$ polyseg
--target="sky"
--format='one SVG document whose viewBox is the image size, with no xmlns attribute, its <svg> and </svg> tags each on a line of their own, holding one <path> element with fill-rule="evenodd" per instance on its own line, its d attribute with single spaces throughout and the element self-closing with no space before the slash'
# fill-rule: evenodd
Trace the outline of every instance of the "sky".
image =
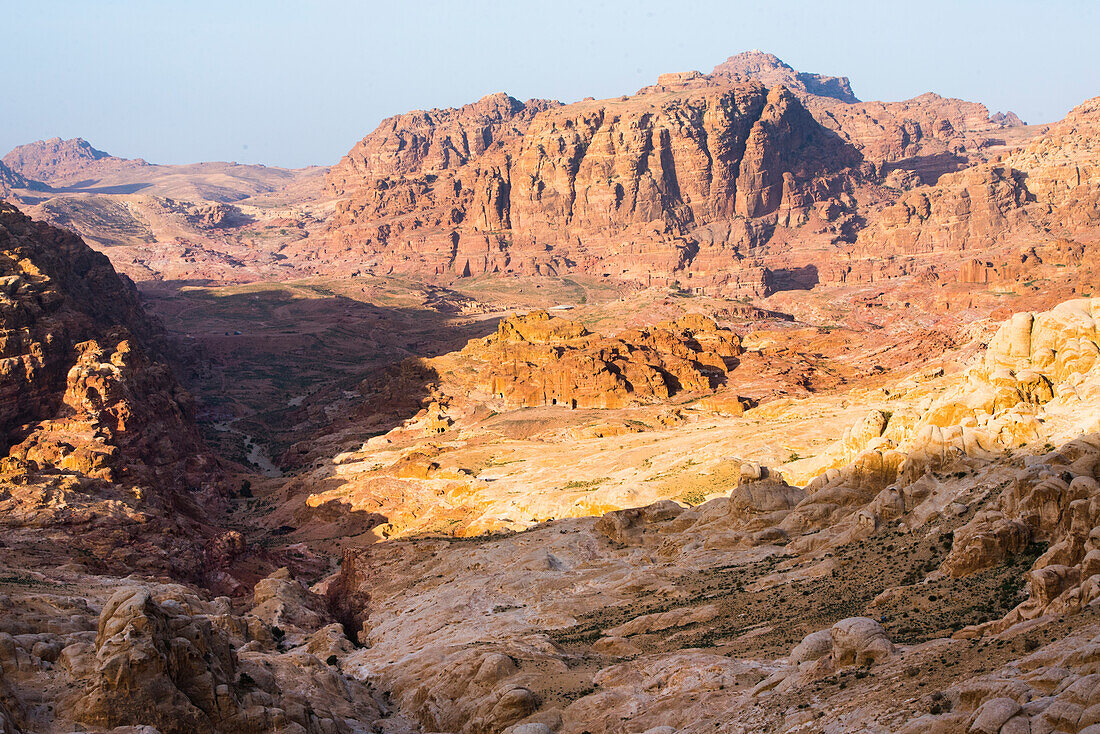
<svg viewBox="0 0 1100 734">
<path fill-rule="evenodd" d="M 457 106 L 501 90 L 521 99 L 550 98 L 566 101 L 632 93 L 666 71 L 709 70 L 730 55 L 754 48 L 774 53 L 798 70 L 848 77 L 860 99 L 901 100 L 929 91 L 984 103 L 993 111 L 1012 110 L 1031 123 L 1056 121 L 1078 103 L 1100 93 L 1100 3 L 1096 0 L 925 0 L 917 4 L 878 0 L 682 0 L 618 2 L 559 0 L 394 0 L 387 2 L 340 0 L 186 0 L 0 0 L 0 69 L 0 154 L 21 143 L 52 137 L 81 137 L 115 155 L 163 163 L 227 160 L 293 167 L 332 164 L 386 117 L 413 109 Z"/>
</svg>

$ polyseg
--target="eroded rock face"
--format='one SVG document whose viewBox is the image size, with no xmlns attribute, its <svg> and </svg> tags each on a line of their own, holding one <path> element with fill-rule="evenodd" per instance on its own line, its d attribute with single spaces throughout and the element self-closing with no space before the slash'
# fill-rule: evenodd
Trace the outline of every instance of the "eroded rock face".
<svg viewBox="0 0 1100 734">
<path fill-rule="evenodd" d="M 595 529 L 613 542 L 625 545 L 645 545 L 647 531 L 655 532 L 660 529 L 653 524 L 673 519 L 683 513 L 683 508 L 673 501 L 663 501 L 646 507 L 621 510 L 606 514 L 597 521 Z"/>
<path fill-rule="evenodd" d="M 409 113 L 386 120 L 332 169 L 326 180 L 333 193 L 348 197 L 339 204 L 329 242 L 357 257 L 368 253 L 386 263 L 385 267 L 399 270 L 456 268 L 460 275 L 501 269 L 507 260 L 501 234 L 510 227 L 508 206 L 510 186 L 508 150 L 524 132 L 536 114 L 558 104 L 540 99 L 522 103 L 504 94 L 495 94 L 462 108 Z M 395 248 L 396 258 L 381 257 L 386 249 Z M 413 268 L 399 266 L 391 260 L 409 261 Z M 365 239 L 368 247 L 358 244 Z"/>
<path fill-rule="evenodd" d="M 313 631 L 325 625 L 329 618 L 325 601 L 320 597 L 310 592 L 301 582 L 294 579 L 285 567 L 258 582 L 254 590 L 252 615 L 269 625 L 277 627 L 285 632 L 306 632 Z"/>
<path fill-rule="evenodd" d="M 152 598 L 148 589 L 122 589 L 109 599 L 100 616 L 95 642 L 95 660 L 88 689 L 77 706 L 76 718 L 109 727 L 140 723 L 152 724 L 165 733 L 213 729 L 213 721 L 225 716 L 218 710 L 230 708 L 228 688 L 235 678 L 235 661 L 226 635 L 211 626 L 181 615 L 169 616 Z M 218 688 L 223 691 L 219 701 Z"/>
<path fill-rule="evenodd" d="M 664 277 L 688 264 L 698 253 L 700 238 L 692 232 L 713 225 L 726 233 L 705 235 L 727 264 L 737 259 L 735 249 L 760 242 L 775 221 L 801 223 L 814 203 L 845 194 L 861 161 L 857 152 L 819 124 L 791 91 L 725 75 L 713 84 L 678 92 L 651 90 L 635 97 L 567 105 L 535 101 L 525 104 L 498 94 L 462 108 L 409 114 L 390 119 L 354 148 L 328 177 L 332 192 L 343 198 L 328 235 L 315 246 L 346 250 L 380 269 L 462 276 L 487 272 L 559 273 L 576 267 L 638 278 L 655 271 Z M 747 217 L 751 223 L 730 228 L 729 219 Z M 771 225 L 755 226 L 751 221 L 770 216 Z"/>
<path fill-rule="evenodd" d="M 879 623 L 864 617 L 844 619 L 836 624 L 831 629 L 833 644 L 832 654 L 836 665 L 871 665 L 894 653 L 894 647 Z"/>
<path fill-rule="evenodd" d="M 387 714 L 369 687 L 344 675 L 339 666 L 353 648 L 328 615 L 320 615 L 307 626 L 286 631 L 261 619 L 264 594 L 272 584 L 298 582 L 280 575 L 264 580 L 254 611 L 242 615 L 225 596 L 212 600 L 185 586 L 136 580 L 83 578 L 87 594 L 81 601 L 51 593 L 48 586 L 37 592 L 16 592 L 17 605 L 5 594 L 0 605 L 0 629 L 16 631 L 16 636 L 0 631 L 0 714 L 24 731 L 156 731 L 166 734 L 209 732 L 213 734 L 257 734 L 274 731 L 320 734 L 347 734 L 367 730 Z M 282 594 L 286 616 L 301 620 L 313 612 L 299 596 Z M 38 700 L 48 690 L 53 704 L 27 717 L 23 700 Z M 64 624 L 53 623 L 49 632 L 33 632 L 45 616 L 67 613 Z M 399 720 L 390 720 L 394 732 L 408 731 Z M 62 576 L 76 581 L 71 571 Z"/>
<path fill-rule="evenodd" d="M 1032 242 L 1054 235 L 1069 238 L 1100 223 L 1100 149 L 1097 144 L 1100 128 L 1100 104 L 1094 98 L 1080 105 L 1030 143 L 999 161 L 980 165 L 939 177 L 935 185 L 915 188 L 903 194 L 897 202 L 878 213 L 860 235 L 857 250 L 886 247 L 893 254 L 995 251 L 998 245 Z M 1017 258 L 1000 254 L 997 260 L 966 264 L 960 276 L 966 282 L 1016 282 L 1027 279 L 1044 260 L 1024 247 Z"/>
<path fill-rule="evenodd" d="M 719 329 L 712 320 L 696 315 L 685 316 L 677 322 L 661 323 L 652 328 L 625 332 L 611 339 L 591 334 L 579 324 L 538 311 L 504 320 L 495 335 L 471 342 L 461 353 L 483 366 L 476 368 L 476 387 L 512 406 L 562 405 L 577 408 L 615 408 L 638 402 L 665 399 L 680 391 L 709 391 L 720 384 L 741 351 L 740 337 L 726 329 Z"/>
<path fill-rule="evenodd" d="M 116 158 L 91 146 L 87 141 L 81 138 L 66 140 L 53 138 L 16 147 L 3 157 L 3 163 L 26 178 L 54 185 L 65 185 L 81 178 L 88 178 L 90 173 L 100 172 L 123 166 L 140 166 L 144 161 L 132 161 Z"/>
<path fill-rule="evenodd" d="M 6 204 L 0 210 L 0 238 L 2 245 L 3 342 L 0 346 L 7 386 L 0 404 L 0 414 L 6 433 L 13 425 L 27 422 L 57 406 L 59 387 L 72 360 L 73 346 L 113 327 L 123 327 L 155 349 L 164 342 L 142 310 L 133 284 L 117 276 L 106 257 L 91 250 L 74 235 L 31 221 Z"/>
<path fill-rule="evenodd" d="M 781 85 L 806 95 L 813 95 L 833 98 L 843 102 L 854 103 L 859 101 L 854 94 L 847 77 L 834 77 L 797 71 L 772 54 L 755 50 L 734 55 L 714 68 L 712 75 L 727 75 L 731 77 L 756 80 L 771 87 Z"/>
<path fill-rule="evenodd" d="M 1013 233 L 1013 229 L 1034 229 L 1035 225 L 1023 209 L 1028 196 L 1024 174 L 1002 165 L 983 165 L 939 177 L 936 186 L 916 188 L 902 195 L 899 201 L 879 213 L 872 226 L 860 235 L 866 248 L 886 246 L 889 252 L 901 255 L 968 250 L 981 252 Z"/>
<path fill-rule="evenodd" d="M 14 171 L 1 161 L 0 163 L 0 196 L 8 196 L 12 194 L 14 190 L 42 188 L 41 184 L 37 182 L 29 180 L 21 174 Z"/>
<path fill-rule="evenodd" d="M 1095 225 L 1100 219 L 1100 104 L 1100 98 L 1094 97 L 1077 106 L 1061 121 L 1052 125 L 1046 133 L 1005 159 L 1008 165 L 1025 173 L 1027 187 L 1038 203 L 1052 208 L 1056 221 L 1060 220 L 1064 227 Z"/>
<path fill-rule="evenodd" d="M 217 203 L 196 205 L 189 208 L 187 217 L 190 222 L 200 228 L 207 229 L 221 229 L 230 228 L 241 223 L 244 219 L 239 208 L 228 204 Z"/>
<path fill-rule="evenodd" d="M 917 275 L 948 277 L 977 254 L 994 256 L 976 277 L 1013 282 L 1024 274 L 1004 245 L 1023 236 L 1005 234 L 1013 229 L 1044 237 L 1051 223 L 1034 198 L 1060 197 L 1082 215 L 1062 216 L 1061 233 L 1076 232 L 1096 219 L 1086 211 L 1095 197 L 1086 186 L 1069 193 L 1067 173 L 1039 173 L 1047 165 L 1019 157 L 1000 162 L 989 152 L 1019 120 L 1014 115 L 992 114 L 982 105 L 928 94 L 899 103 L 858 102 L 845 78 L 797 72 L 770 54 L 751 52 L 730 58 L 710 73 L 669 73 L 633 96 L 563 105 L 536 100 L 525 104 L 499 93 L 462 108 L 411 113 L 390 119 L 358 144 L 328 177 L 330 191 L 342 200 L 326 234 L 289 247 L 290 256 L 351 259 L 359 272 L 402 272 L 447 279 L 487 273 L 555 275 L 579 271 L 648 284 L 675 284 L 690 276 L 694 288 L 735 296 L 830 283 L 868 282 Z M 1047 149 L 1069 145 L 1075 132 L 1056 132 Z M 831 257 L 808 257 L 788 247 L 792 241 Z M 1043 193 L 1028 190 L 1029 176 Z M 1068 185 L 1043 184 L 1053 176 Z M 1091 115 L 1084 107 L 1074 121 Z"/>
<path fill-rule="evenodd" d="M 0 461 L 0 477 L 6 487 L 0 495 L 0 523 L 31 543 L 47 528 L 86 528 L 74 533 L 74 544 L 91 551 L 97 562 L 129 569 L 158 566 L 193 575 L 202 573 L 203 544 L 212 532 L 197 525 L 222 500 L 218 464 L 204 448 L 194 423 L 192 400 L 156 356 L 164 347 L 163 331 L 143 310 L 132 282 L 117 275 L 108 260 L 73 235 L 30 220 L 3 204 L 0 217 L 0 434 L 4 456 Z"/>
</svg>

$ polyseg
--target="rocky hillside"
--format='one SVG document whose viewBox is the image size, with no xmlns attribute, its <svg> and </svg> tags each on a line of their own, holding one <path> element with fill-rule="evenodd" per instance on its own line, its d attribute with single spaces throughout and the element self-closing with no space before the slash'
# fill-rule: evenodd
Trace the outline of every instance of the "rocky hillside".
<svg viewBox="0 0 1100 734">
<path fill-rule="evenodd" d="M 455 456 L 483 457 L 487 439 L 472 429 L 480 414 L 428 415 L 353 454 L 336 458 L 337 474 L 350 481 L 357 467 L 397 460 L 388 487 L 403 503 L 388 506 L 352 487 L 310 497 L 296 536 L 314 544 L 337 528 L 358 533 L 366 521 L 383 537 L 414 515 L 473 500 L 480 491 L 493 517 L 538 510 L 560 518 L 552 497 L 608 496 L 600 486 L 612 485 L 630 464 L 668 479 L 665 496 L 642 495 L 650 477 L 634 474 L 635 496 L 653 503 L 583 518 L 547 520 L 525 530 L 460 537 L 453 521 L 435 535 L 370 544 L 348 537 L 340 571 L 320 585 L 351 637 L 364 647 L 337 658 L 390 693 L 399 711 L 428 731 L 580 733 L 584 731 L 1089 731 L 1099 629 L 1095 525 L 1100 522 L 1100 299 L 1078 299 L 1041 313 L 1019 313 L 999 326 L 986 348 L 968 360 L 963 370 L 927 370 L 883 387 L 849 392 L 848 428 L 815 455 L 773 466 L 736 458 L 730 448 L 752 451 L 752 432 L 775 431 L 763 441 L 781 441 L 833 421 L 839 402 L 809 404 L 802 423 L 797 404 L 760 406 L 722 423 L 720 431 L 683 405 L 673 425 L 634 420 L 637 441 L 626 432 L 566 438 L 553 427 L 552 412 L 534 419 L 542 424 L 536 453 L 522 453 L 518 435 L 495 423 L 506 439 L 489 447 L 496 459 L 468 469 L 454 466 Z M 581 337 L 562 324 L 538 318 L 500 328 L 531 343 Z M 431 432 L 435 454 L 402 448 L 402 432 Z M 723 489 L 686 502 L 668 496 L 692 485 Z M 422 497 L 401 488 L 400 477 L 433 483 Z M 545 457 L 586 445 L 554 468 Z M 550 472 L 561 480 L 552 494 L 537 486 Z M 519 480 L 492 494 L 513 473 Z M 516 410 L 517 425 L 533 416 Z M 582 481 L 594 469 L 605 476 Z"/>
<path fill-rule="evenodd" d="M 80 179 L 102 176 L 102 171 L 144 165 L 144 161 L 131 161 L 114 157 L 93 147 L 83 137 L 67 140 L 51 139 L 18 146 L 2 158 L 4 164 L 26 178 L 44 182 L 53 186 L 64 186 Z"/>
<path fill-rule="evenodd" d="M 42 188 L 41 184 L 29 180 L 20 174 L 7 167 L 4 163 L 0 162 L 0 195 L 9 195 L 14 191 L 22 189 L 33 189 Z"/>
<path fill-rule="evenodd" d="M 78 422 L 101 418 L 97 433 L 115 441 L 119 417 L 141 416 L 102 397 L 151 382 L 121 349 L 95 362 L 93 384 L 83 356 L 66 380 L 67 417 L 36 423 L 35 433 L 62 428 L 70 447 L 2 480 L 5 553 L 0 562 L 0 724 L 17 733 L 150 726 L 161 732 L 430 732 L 557 734 L 628 732 L 1064 731 L 1091 734 L 1100 616 L 1100 547 L 1100 298 L 1070 300 L 1047 312 L 1021 312 L 999 324 L 981 348 L 943 356 L 945 365 L 844 392 L 727 410 L 701 385 L 684 385 L 686 395 L 649 392 L 650 379 L 638 379 L 638 404 L 587 410 L 468 388 L 488 371 L 526 364 L 559 388 L 588 385 L 577 369 L 550 380 L 555 360 L 631 377 L 663 364 L 722 361 L 728 388 L 761 345 L 758 337 L 741 340 L 699 316 L 613 337 L 597 337 L 575 322 L 541 313 L 503 320 L 495 335 L 431 362 L 440 386 L 424 413 L 351 453 L 313 461 L 292 479 L 271 480 L 238 507 L 288 552 L 305 559 L 344 549 L 328 574 L 309 590 L 284 569 L 259 581 L 248 598 L 213 597 L 207 590 L 143 575 L 94 574 L 98 559 L 148 571 L 156 565 L 122 553 L 132 547 L 156 557 L 151 537 L 116 532 L 131 522 L 189 552 L 173 527 L 158 520 L 157 487 L 117 481 L 108 462 L 92 473 L 81 467 Z M 85 294 L 44 296 L 78 271 L 122 290 L 103 306 L 102 318 L 142 329 L 140 313 L 95 255 L 83 261 L 77 240 L 59 234 L 51 249 L 74 254 L 52 262 L 32 246 L 53 230 L 6 212 L 9 259 L 43 264 L 7 297 L 22 310 L 77 327 Z M 205 548 L 207 564 L 240 552 L 241 537 L 229 533 Z M 26 512 L 28 492 L 68 518 Z M 813 454 L 755 461 L 776 444 Z M 182 508 L 173 519 L 187 534 L 201 531 Z M 116 440 L 119 456 L 132 456 L 132 446 Z M 484 510 L 477 524 L 461 505 Z"/>
<path fill-rule="evenodd" d="M 192 400 L 161 359 L 165 343 L 162 328 L 146 315 L 132 282 L 116 274 L 106 257 L 92 250 L 73 234 L 30 220 L 5 203 L 0 211 L 0 365 L 0 451 L 0 474 L 5 488 L 0 497 L 0 521 L 8 546 L 30 553 L 88 554 L 100 568 L 160 568 L 196 578 L 206 574 L 202 545 L 216 533 L 205 523 L 224 495 L 217 461 L 205 450 L 194 423 Z"/>
<path fill-rule="evenodd" d="M 248 547 L 241 532 L 225 529 L 228 467 L 206 449 L 194 423 L 194 404 L 163 361 L 164 333 L 159 323 L 146 314 L 133 284 L 73 234 L 30 219 L 0 202 L 0 549 L 0 732 L 145 731 L 186 734 L 198 731 L 249 734 L 281 730 L 326 734 L 351 734 L 394 713 L 370 687 L 341 673 L 334 656 L 353 649 L 322 598 L 310 593 L 284 569 L 259 582 L 247 599 L 212 598 L 211 591 L 246 595 L 240 580 L 262 576 L 273 558 Z M 390 731 L 413 731 L 395 716 Z"/>
<path fill-rule="evenodd" d="M 290 257 L 312 257 L 363 273 L 397 272 L 451 278 L 487 273 L 551 274 L 585 272 L 653 284 L 692 278 L 693 286 L 737 294 L 788 286 L 761 273 L 803 266 L 799 254 L 832 249 L 832 260 L 853 259 L 855 235 L 910 187 L 936 184 L 944 174 L 988 161 L 991 150 L 1017 134 L 1015 117 L 991 115 L 984 106 L 930 94 L 900 103 L 858 102 L 846 79 L 797 72 L 773 56 L 753 52 L 732 57 L 709 73 L 663 74 L 656 84 L 621 98 L 563 105 L 541 101 L 522 103 L 500 93 L 458 109 L 411 113 L 389 119 L 352 149 L 327 177 L 329 191 L 340 200 L 326 232 L 287 248 Z M 896 263 L 878 276 L 898 277 Z M 825 271 L 821 279 L 846 277 Z"/>
</svg>

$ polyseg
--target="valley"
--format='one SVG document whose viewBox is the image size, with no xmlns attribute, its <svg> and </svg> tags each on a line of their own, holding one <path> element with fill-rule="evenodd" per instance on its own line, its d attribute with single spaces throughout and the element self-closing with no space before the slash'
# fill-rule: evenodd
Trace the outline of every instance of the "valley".
<svg viewBox="0 0 1100 734">
<path fill-rule="evenodd" d="M 847 78 L 797 71 L 769 53 L 745 52 L 711 70 L 667 74 L 631 95 L 569 103 L 494 94 L 462 107 L 403 113 L 383 121 L 334 166 L 287 169 L 231 163 L 164 165 L 113 157 L 79 138 L 18 146 L 0 164 L 0 534 L 0 734 L 356 733 L 669 734 L 676 732 L 1098 732 L 1100 720 L 1100 97 L 1084 101 L 1059 122 L 1027 126 L 1015 114 L 929 93 L 903 102 L 861 102 Z"/>
</svg>

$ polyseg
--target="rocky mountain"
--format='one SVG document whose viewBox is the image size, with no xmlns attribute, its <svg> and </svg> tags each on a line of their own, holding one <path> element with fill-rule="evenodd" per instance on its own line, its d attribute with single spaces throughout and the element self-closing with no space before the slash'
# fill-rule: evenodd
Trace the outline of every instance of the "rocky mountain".
<svg viewBox="0 0 1100 734">
<path fill-rule="evenodd" d="M 117 158 L 95 148 L 82 138 L 66 140 L 56 137 L 51 139 L 18 146 L 3 157 L 3 163 L 26 178 L 43 182 L 55 186 L 64 186 L 82 178 L 98 177 L 105 171 L 144 165 L 144 161 L 133 161 Z"/>
<path fill-rule="evenodd" d="M 48 141 L 21 147 L 5 159 L 45 176 L 70 176 L 50 197 L 24 197 L 30 213 L 76 231 L 97 246 L 115 248 L 115 261 L 135 278 L 275 279 L 293 276 L 409 274 L 443 284 L 477 274 L 586 274 L 650 286 L 688 283 L 693 291 L 730 297 L 758 296 L 825 283 L 840 285 L 912 278 L 954 280 L 956 272 L 981 269 L 1010 278 L 1023 254 L 1017 244 L 979 234 L 967 252 L 938 244 L 933 259 L 914 253 L 905 236 L 897 234 L 899 206 L 913 208 L 915 198 L 943 199 L 948 208 L 971 186 L 978 197 L 1019 199 L 1020 204 L 992 203 L 995 209 L 1027 210 L 1027 184 L 1010 184 L 1026 172 L 998 161 L 1021 150 L 1044 131 L 974 103 L 927 94 L 901 102 L 859 102 L 844 79 L 798 72 L 769 54 L 750 52 L 732 57 L 709 73 L 670 73 L 632 96 L 567 105 L 545 100 L 519 101 L 500 93 L 461 108 L 411 112 L 385 121 L 330 170 L 289 171 L 218 163 L 163 167 L 103 156 L 84 141 Z M 990 230 L 1005 214 L 967 211 L 955 232 Z M 1038 248 L 1064 248 L 1037 221 Z M 1071 241 L 1088 216 L 1060 229 Z M 890 258 L 868 258 L 865 253 L 886 251 Z"/>
<path fill-rule="evenodd" d="M 324 167 L 295 170 L 214 161 L 185 165 L 161 165 L 111 156 L 82 139 L 63 140 L 56 138 L 23 145 L 11 151 L 0 165 L 0 193 L 31 216 L 77 233 L 93 247 L 110 251 L 115 267 L 138 281 L 192 276 L 240 280 L 286 273 L 287 266 L 279 267 L 278 244 L 302 237 L 322 217 L 313 211 L 318 204 Z"/>
<path fill-rule="evenodd" d="M 495 94 L 462 108 L 408 112 L 385 120 L 330 170 L 289 171 L 224 163 L 169 167 L 112 158 L 81 140 L 40 142 L 12 151 L 0 175 L 26 213 L 0 203 L 0 734 L 419 733 L 503 734 L 885 732 L 1097 734 L 1100 696 L 1100 98 L 1084 102 L 1055 124 L 1035 128 L 978 104 L 929 94 L 901 102 L 860 102 L 846 78 L 798 72 L 772 55 L 749 51 L 704 72 L 669 73 L 631 96 L 566 104 Z"/>
<path fill-rule="evenodd" d="M 18 146 L 3 157 L 3 163 L 13 172 L 29 180 L 44 182 L 55 189 L 54 197 L 95 196 L 124 196 L 139 193 L 198 202 L 227 203 L 281 190 L 296 183 L 303 172 L 264 166 L 222 162 L 210 162 L 182 165 L 151 164 L 142 159 L 129 159 L 117 157 L 95 148 L 81 137 L 67 140 L 53 138 Z"/>
<path fill-rule="evenodd" d="M 847 103 L 855 103 L 860 101 L 852 91 L 849 79 L 845 77 L 834 77 L 811 73 L 797 71 L 774 55 L 756 50 L 735 54 L 713 69 L 711 76 L 727 76 L 735 79 L 759 81 L 769 87 L 783 86 L 798 94 L 832 98 Z"/>
<path fill-rule="evenodd" d="M 733 57 L 710 73 L 667 74 L 633 96 L 563 105 L 541 101 L 525 103 L 498 94 L 462 108 L 411 113 L 386 120 L 333 168 L 326 180 L 338 207 L 325 232 L 294 244 L 285 251 L 292 260 L 313 259 L 361 273 L 399 272 L 446 279 L 488 273 L 548 275 L 583 272 L 653 285 L 691 278 L 694 287 L 732 295 L 785 287 L 766 273 L 808 266 L 798 258 L 803 252 L 833 250 L 832 260 L 852 260 L 861 249 L 852 246 L 861 230 L 871 229 L 875 246 L 892 246 L 876 233 L 893 215 L 880 213 L 918 185 L 934 186 L 948 173 L 989 165 L 997 147 L 1030 134 L 1013 116 L 993 117 L 983 105 L 928 94 L 902 103 L 858 102 L 844 79 L 799 73 L 772 56 L 755 52 Z M 878 263 L 874 272 L 821 270 L 821 279 L 888 278 L 912 272 L 906 265 Z M 909 257 L 904 247 L 892 255 Z"/>
<path fill-rule="evenodd" d="M 76 235 L 32 221 L 5 203 L 0 211 L 0 259 L 2 296 L 0 400 L 0 473 L 5 489 L 0 498 L 0 520 L 9 546 L 58 553 L 90 552 L 96 564 L 108 568 L 163 568 L 200 579 L 206 572 L 202 545 L 217 533 L 208 523 L 224 492 L 218 460 L 206 451 L 195 427 L 193 402 L 163 362 L 164 332 L 146 313 L 130 280 L 118 276 L 106 257 L 89 249 Z M 62 546 L 48 549 L 50 537 L 64 538 Z"/>
<path fill-rule="evenodd" d="M 554 107 L 528 116 L 525 105 L 498 96 L 455 111 L 433 114 L 468 119 L 473 130 L 460 136 L 488 139 L 479 110 L 488 104 L 515 115 L 511 136 L 470 157 L 417 156 L 415 146 L 402 150 L 384 166 L 372 163 L 381 144 L 369 135 L 329 176 L 330 187 L 342 200 L 326 239 L 353 261 L 382 257 L 384 267 L 433 273 L 529 272 L 554 273 L 579 267 L 639 278 L 643 270 L 670 273 L 690 264 L 702 246 L 690 234 L 707 228 L 714 249 L 727 250 L 729 259 L 764 236 L 750 223 L 766 216 L 787 221 L 803 219 L 814 202 L 847 192 L 858 173 L 859 153 L 820 126 L 789 91 L 733 81 L 723 88 L 708 88 L 685 97 L 674 92 L 654 92 L 628 98 Z M 400 119 L 382 124 L 382 131 L 402 123 Z M 401 171 L 396 181 L 388 170 Z"/>
<path fill-rule="evenodd" d="M 10 195 L 13 191 L 23 189 L 39 189 L 43 188 L 41 183 L 34 181 L 30 181 L 20 174 L 14 171 L 0 161 L 0 194 L 5 195 Z"/>
</svg>

